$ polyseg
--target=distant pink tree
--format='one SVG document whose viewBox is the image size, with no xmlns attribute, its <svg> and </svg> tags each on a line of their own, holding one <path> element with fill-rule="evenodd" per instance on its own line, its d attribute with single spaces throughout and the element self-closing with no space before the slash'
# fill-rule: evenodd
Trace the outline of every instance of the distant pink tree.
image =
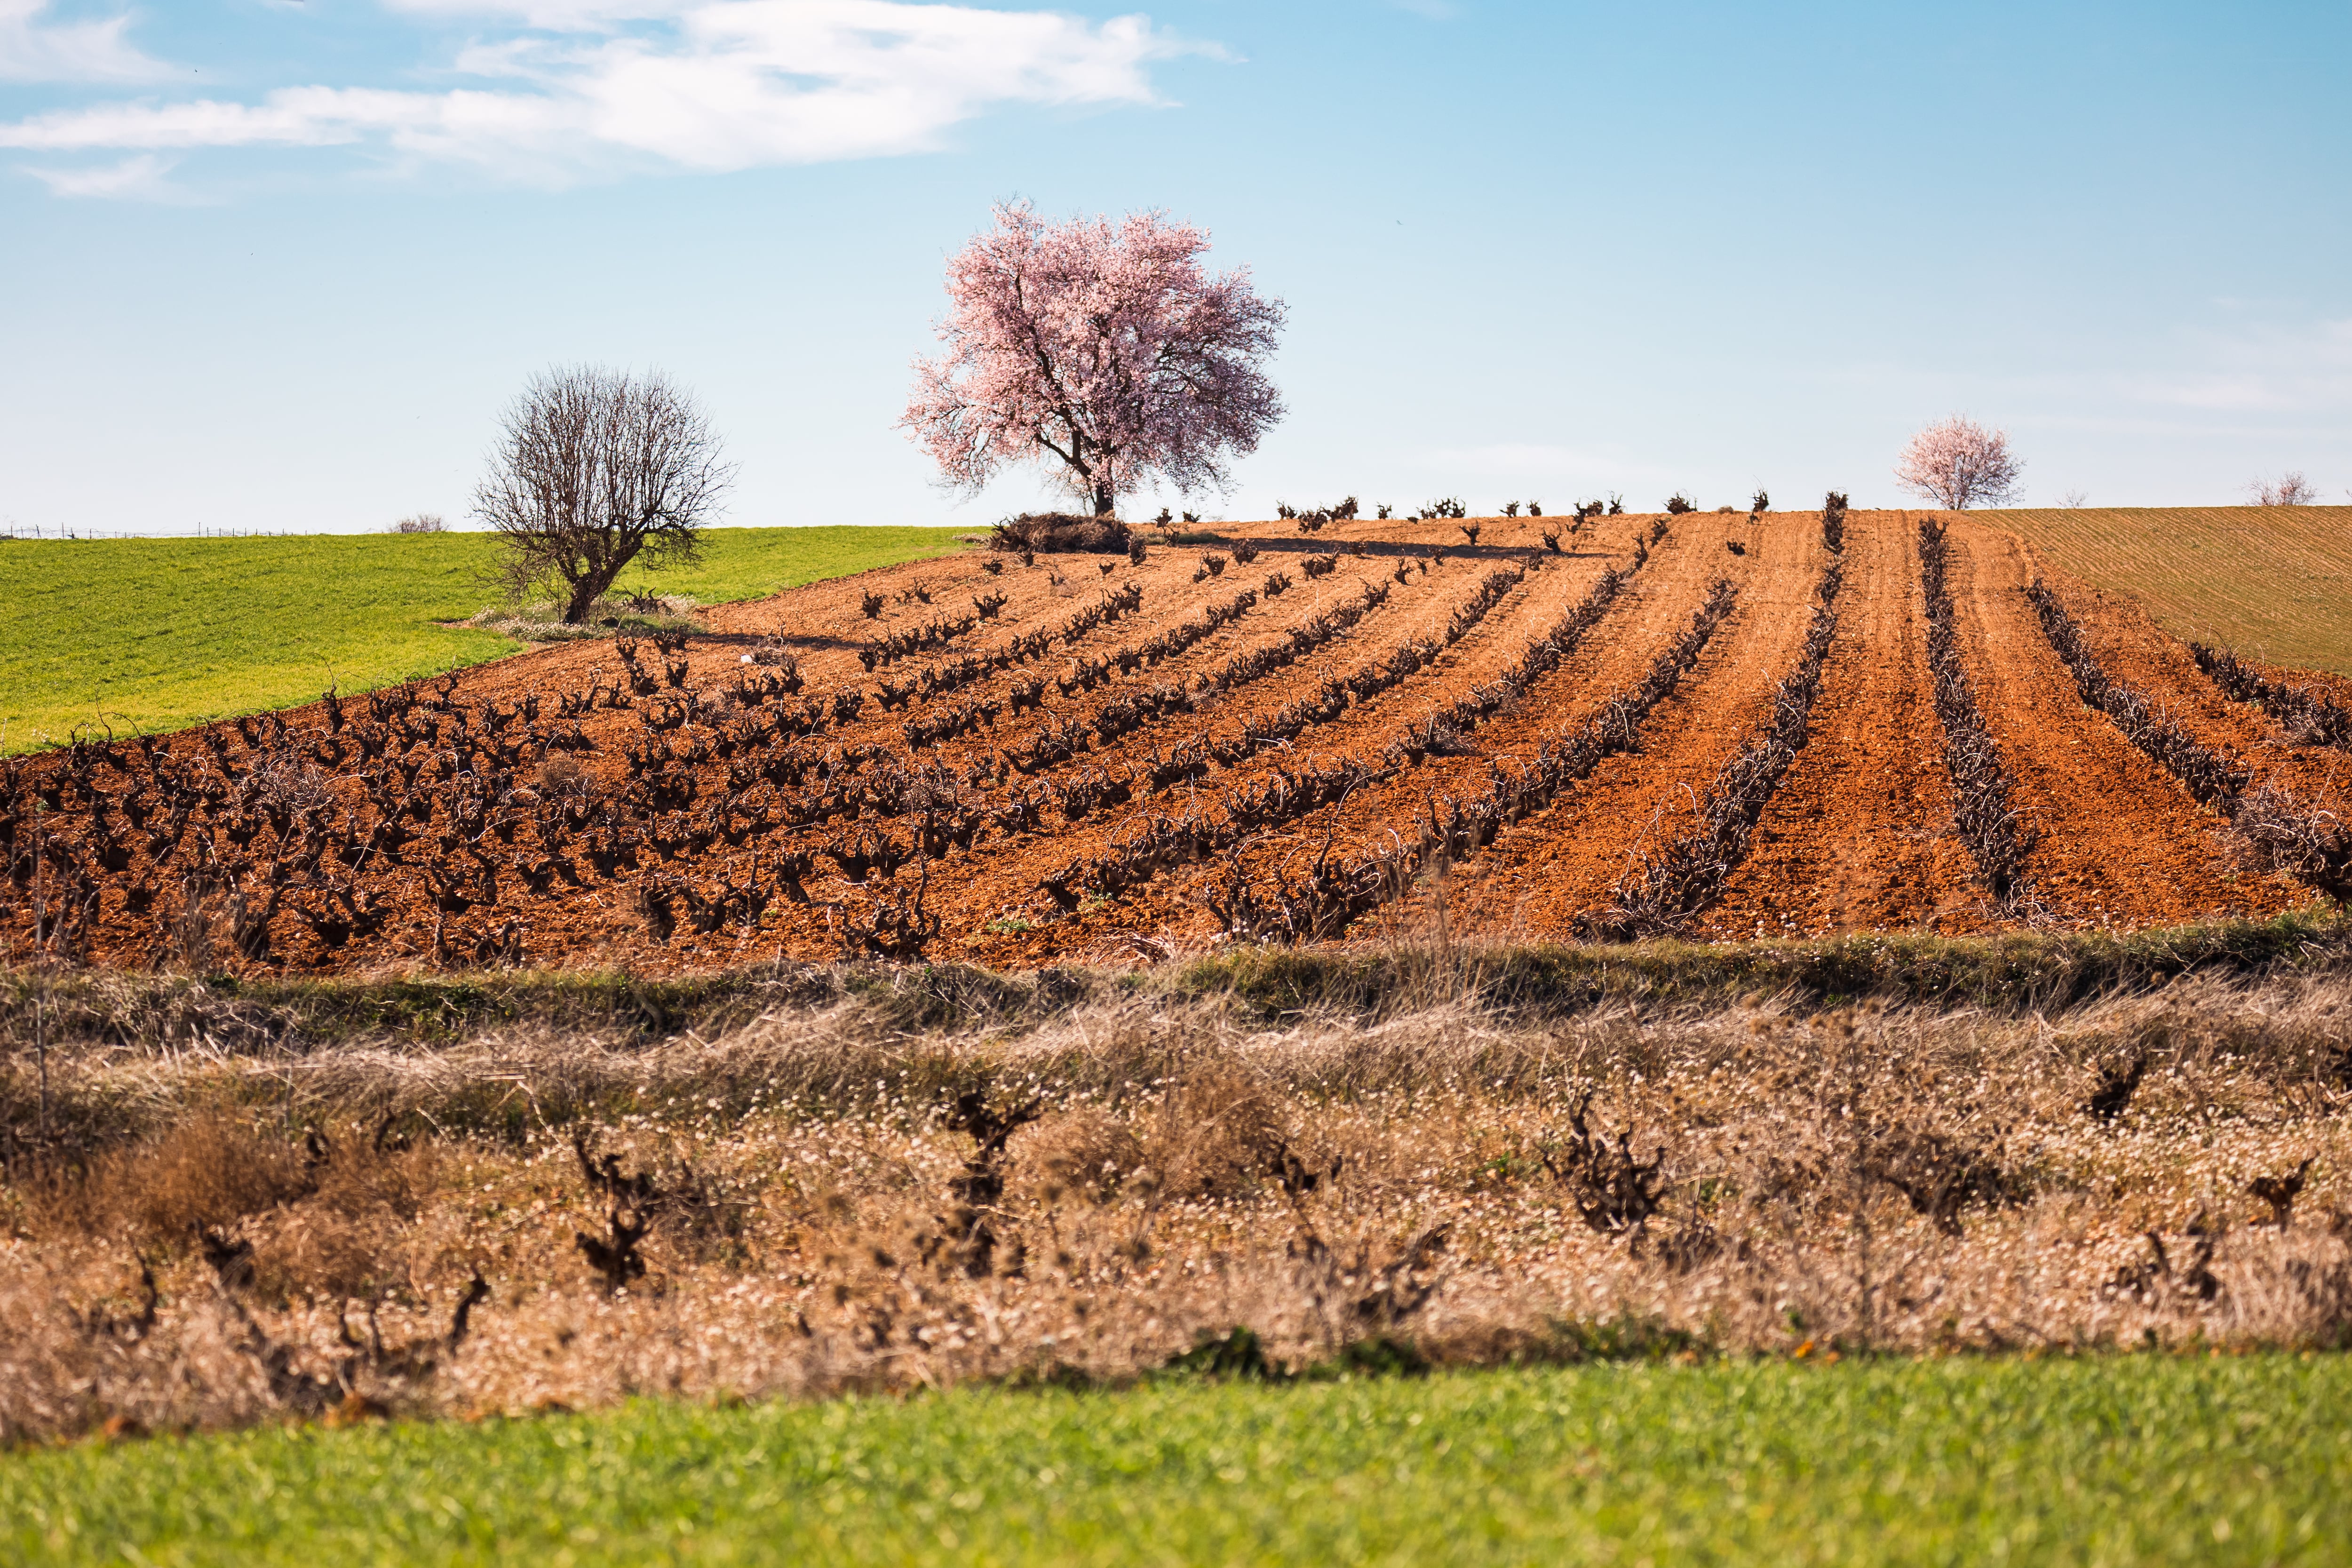
<svg viewBox="0 0 2352 1568">
<path fill-rule="evenodd" d="M 2005 432 L 1989 430 L 1957 414 L 1920 431 L 1914 437 L 1893 471 L 1905 488 L 1947 509 L 1958 510 L 1975 505 L 1997 505 L 2017 495 L 2023 463 L 2011 452 Z"/>
<path fill-rule="evenodd" d="M 2271 507 L 2311 505 L 2317 501 L 2318 493 L 2302 473 L 2291 471 L 2283 475 L 2275 481 L 2257 479 L 2248 488 L 2259 506 Z"/>
<path fill-rule="evenodd" d="M 1007 464 L 1041 460 L 1098 516 L 1112 512 L 1118 498 L 1158 478 L 1184 492 L 1227 484 L 1226 453 L 1248 454 L 1285 411 L 1276 390 L 1262 371 L 1286 318 L 1284 303 L 1255 293 L 1246 267 L 1215 276 L 1202 264 L 1209 236 L 1156 212 L 1047 225 L 1024 203 L 998 206 L 993 228 L 976 237 L 946 268 L 950 310 L 936 325 L 946 352 L 916 363 L 916 387 L 901 422 L 956 489 L 976 492 Z"/>
</svg>

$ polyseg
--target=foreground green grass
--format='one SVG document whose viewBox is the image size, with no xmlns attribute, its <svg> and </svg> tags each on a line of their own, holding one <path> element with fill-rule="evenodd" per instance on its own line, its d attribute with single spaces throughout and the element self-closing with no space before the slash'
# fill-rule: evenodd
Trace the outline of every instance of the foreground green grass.
<svg viewBox="0 0 2352 1568">
<path fill-rule="evenodd" d="M 0 576 L 10 587 L 13 612 L 0 623 L 0 752 L 19 752 L 68 739 L 76 725 L 154 731 L 315 699 L 332 679 L 349 692 L 480 662 L 515 650 L 518 644 L 491 633 L 436 625 L 469 616 L 498 598 L 487 577 L 497 548 L 489 535 L 457 533 L 423 536 L 326 535 L 278 538 L 0 542 Z M 701 566 L 649 580 L 634 574 L 620 585 L 689 595 L 709 605 L 954 550 L 957 529 L 902 527 L 713 530 Z"/>
<path fill-rule="evenodd" d="M 2079 1360 L 1602 1366 L 1285 1387 L 1165 1384 L 1117 1394 L 965 1392 L 929 1398 L 723 1410 L 652 1403 L 590 1416 L 149 1441 L 0 1458 L 0 1558 L 21 1563 L 1185 1563 L 1258 1562 L 2315 1563 L 2352 1561 L 2352 1360 L 2276 1356 L 2205 1360 L 2131 1356 Z"/>
</svg>

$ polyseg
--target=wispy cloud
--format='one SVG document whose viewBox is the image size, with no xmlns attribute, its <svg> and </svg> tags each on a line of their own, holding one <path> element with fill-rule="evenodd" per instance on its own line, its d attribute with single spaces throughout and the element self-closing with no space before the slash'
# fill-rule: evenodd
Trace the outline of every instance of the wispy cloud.
<svg viewBox="0 0 2352 1568">
<path fill-rule="evenodd" d="M 557 184 L 641 169 L 713 171 L 906 153 L 940 147 L 950 128 L 1000 105 L 1141 105 L 1160 102 L 1146 67 L 1194 49 L 1134 15 L 1097 23 L 1058 14 L 882 0 L 509 0 L 506 4 L 392 0 L 402 11 L 509 25 L 508 36 L 478 37 L 451 61 L 447 74 L 480 82 L 430 91 L 322 85 L 279 88 L 251 102 L 211 99 L 89 104 L 0 125 L 0 146 L 48 153 L 273 147 L 356 147 L 398 162 L 467 165 L 505 179 Z"/>
<path fill-rule="evenodd" d="M 26 171 L 47 184 L 53 194 L 60 196 L 173 203 L 185 203 L 195 199 L 193 194 L 173 184 L 168 177 L 177 160 L 157 153 L 140 153 L 113 163 L 71 168 L 27 167 Z"/>
<path fill-rule="evenodd" d="M 2189 408 L 2222 411 L 2305 412 L 2352 405 L 2352 320 L 2319 321 L 2290 326 L 2261 326 L 2230 333 L 2199 332 L 2191 340 L 2205 365 L 2192 371 L 2137 378 L 2127 384 L 2129 395 L 2141 401 Z"/>
<path fill-rule="evenodd" d="M 101 20 L 67 22 L 47 16 L 52 9 L 50 0 L 0 0 L 0 80 L 39 82 L 145 81 L 165 74 L 165 67 L 131 46 L 124 37 L 130 20 L 126 15 Z"/>
</svg>

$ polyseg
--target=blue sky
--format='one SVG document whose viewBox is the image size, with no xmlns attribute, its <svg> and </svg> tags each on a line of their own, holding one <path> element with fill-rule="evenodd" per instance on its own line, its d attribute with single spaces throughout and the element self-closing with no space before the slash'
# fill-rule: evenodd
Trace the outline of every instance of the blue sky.
<svg viewBox="0 0 2352 1568">
<path fill-rule="evenodd" d="M 1291 413 L 1204 513 L 1259 517 L 1276 501 L 1541 499 L 1549 509 L 1613 489 L 1648 508 L 1679 487 L 1711 506 L 1765 485 L 1782 504 L 1898 501 L 1889 466 L 1912 428 L 1954 410 L 2011 431 L 2035 503 L 2213 504 L 2241 500 L 2251 479 L 2297 468 L 2337 502 L 2352 489 L 2351 5 L 1604 5 L 1372 0 L 1034 9 L 815 0 L 0 0 L 0 522 L 103 530 L 367 530 L 422 510 L 461 519 L 501 407 L 532 372 L 558 361 L 660 367 L 700 394 L 741 467 L 731 522 L 979 522 L 1052 497 L 1041 472 L 963 501 L 941 492 L 895 423 L 942 303 L 940 264 L 1008 196 L 1057 216 L 1161 206 L 1212 230 L 1219 265 L 1246 264 L 1291 312 L 1275 374 Z"/>
</svg>

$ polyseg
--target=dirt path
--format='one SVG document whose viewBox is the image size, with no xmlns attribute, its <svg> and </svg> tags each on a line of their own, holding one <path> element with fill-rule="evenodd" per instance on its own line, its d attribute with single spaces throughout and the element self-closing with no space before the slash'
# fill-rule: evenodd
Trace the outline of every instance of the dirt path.
<svg viewBox="0 0 2352 1568">
<path fill-rule="evenodd" d="M 1810 739 L 1760 817 L 1747 860 L 1730 878 L 1723 898 L 1699 922 L 1699 933 L 1716 938 L 1927 926 L 1944 931 L 1979 930 L 1989 922 L 1966 847 L 1949 832 L 1952 804 L 1927 655 L 1914 523 L 1906 513 L 1850 513 L 1838 626 L 1811 715 Z"/>
</svg>

